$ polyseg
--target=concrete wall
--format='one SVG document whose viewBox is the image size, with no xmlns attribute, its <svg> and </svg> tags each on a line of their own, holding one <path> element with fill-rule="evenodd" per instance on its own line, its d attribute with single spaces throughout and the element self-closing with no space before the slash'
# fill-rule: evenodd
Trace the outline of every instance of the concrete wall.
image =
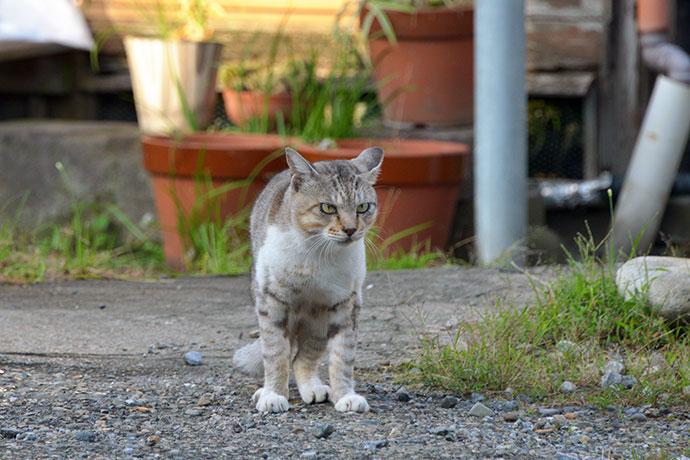
<svg viewBox="0 0 690 460">
<path fill-rule="evenodd" d="M 26 191 L 30 192 L 19 222 L 21 227 L 34 228 L 42 222 L 59 221 L 69 218 L 71 202 L 70 197 L 55 166 L 56 162 L 62 162 L 69 177 L 76 200 L 83 202 L 99 201 L 116 205 L 135 222 L 139 222 L 144 215 L 148 213 L 155 218 L 155 208 L 148 176 L 142 164 L 138 130 L 135 123 L 115 122 L 85 122 L 34 120 L 20 120 L 0 123 L 0 220 L 11 218 L 14 214 L 19 197 Z"/>
</svg>

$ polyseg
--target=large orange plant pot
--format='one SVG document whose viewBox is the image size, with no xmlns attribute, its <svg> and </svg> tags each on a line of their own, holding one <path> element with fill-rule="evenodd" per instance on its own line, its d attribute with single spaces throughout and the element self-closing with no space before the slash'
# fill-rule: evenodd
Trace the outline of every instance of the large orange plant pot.
<svg viewBox="0 0 690 460">
<path fill-rule="evenodd" d="M 473 9 L 465 7 L 452 8 L 420 8 L 413 14 L 395 11 L 386 11 L 396 36 L 397 44 L 391 44 L 383 35 L 379 24 L 375 20 L 370 30 L 369 51 L 374 66 L 373 73 L 378 86 L 378 98 L 383 107 L 383 117 L 389 124 L 436 125 L 470 125 L 473 121 Z"/>
<path fill-rule="evenodd" d="M 199 196 L 208 192 L 209 186 L 217 188 L 234 181 L 242 181 L 253 176 L 251 182 L 228 191 L 217 198 L 221 218 L 247 211 L 249 206 L 266 184 L 272 175 L 288 167 L 282 154 L 285 145 L 279 136 L 267 135 L 209 134 L 197 134 L 178 139 L 167 136 L 142 136 L 142 147 L 144 166 L 151 174 L 154 196 L 163 238 L 164 253 L 168 266 L 177 269 L 183 268 L 186 246 L 180 227 L 180 219 L 189 219 L 194 210 L 210 204 L 199 202 Z"/>
<path fill-rule="evenodd" d="M 385 151 L 384 164 L 376 188 L 379 199 L 379 215 L 377 223 L 383 241 L 410 229 L 421 229 L 388 245 L 386 252 L 399 249 L 408 250 L 428 240 L 434 248 L 447 248 L 460 187 L 469 170 L 469 149 L 465 144 L 419 140 L 376 139 L 372 140 L 354 139 L 337 141 L 338 148 L 322 150 L 294 139 L 271 135 L 251 135 L 204 133 L 179 139 L 161 136 L 143 136 L 142 141 L 145 168 L 151 173 L 156 204 L 163 235 L 166 262 L 173 268 L 182 268 L 184 260 L 184 243 L 178 230 L 179 218 L 191 213 L 207 174 L 215 188 L 231 181 L 241 181 L 253 175 L 250 185 L 229 191 L 219 198 L 222 218 L 245 211 L 273 174 L 287 168 L 282 152 L 285 146 L 293 146 L 311 161 L 355 158 L 365 147 L 380 146 Z"/>
</svg>

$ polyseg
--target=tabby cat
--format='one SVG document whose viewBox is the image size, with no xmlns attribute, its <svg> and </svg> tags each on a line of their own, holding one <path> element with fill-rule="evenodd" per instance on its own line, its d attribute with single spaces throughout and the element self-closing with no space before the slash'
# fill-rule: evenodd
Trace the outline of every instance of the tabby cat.
<svg viewBox="0 0 690 460">
<path fill-rule="evenodd" d="M 355 393 L 353 373 L 358 317 L 362 301 L 361 287 L 365 277 L 365 237 L 375 220 L 377 212 L 377 196 L 373 187 L 381 168 L 384 153 L 379 147 L 366 149 L 354 160 L 338 160 L 310 163 L 295 150 L 286 148 L 286 157 L 289 168 L 273 177 L 255 203 L 250 220 L 250 228 L 254 261 L 251 285 L 260 332 L 259 340 L 236 351 L 233 361 L 236 367 L 249 374 L 264 377 L 264 385 L 252 397 L 258 411 L 265 412 L 282 412 L 288 410 L 288 389 L 290 365 L 301 397 L 305 403 L 319 403 L 330 400 L 338 411 L 366 412 L 370 408 L 365 398 Z M 330 387 L 323 384 L 318 375 L 318 365 L 328 348 Z"/>
</svg>

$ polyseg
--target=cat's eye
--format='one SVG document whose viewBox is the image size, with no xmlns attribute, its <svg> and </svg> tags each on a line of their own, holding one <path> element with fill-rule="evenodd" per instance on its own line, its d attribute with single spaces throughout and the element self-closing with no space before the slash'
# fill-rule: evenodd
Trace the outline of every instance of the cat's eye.
<svg viewBox="0 0 690 460">
<path fill-rule="evenodd" d="M 369 203 L 362 203 L 357 206 L 357 213 L 361 213 L 360 214 L 364 213 L 368 211 L 370 207 Z"/>
<path fill-rule="evenodd" d="M 334 205 L 327 203 L 321 203 L 320 206 L 320 210 L 325 214 L 335 214 L 336 212 L 336 208 Z"/>
</svg>

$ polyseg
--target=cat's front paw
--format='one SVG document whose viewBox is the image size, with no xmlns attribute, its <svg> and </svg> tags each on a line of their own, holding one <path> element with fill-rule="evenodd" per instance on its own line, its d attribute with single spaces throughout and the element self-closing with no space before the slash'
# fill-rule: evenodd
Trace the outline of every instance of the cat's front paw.
<svg viewBox="0 0 690 460">
<path fill-rule="evenodd" d="M 322 384 L 320 385 L 306 386 L 306 388 L 299 388 L 300 394 L 304 402 L 308 404 L 314 404 L 321 403 L 328 400 L 330 395 L 330 387 Z"/>
<path fill-rule="evenodd" d="M 261 412 L 273 412 L 275 413 L 288 411 L 289 407 L 288 401 L 285 397 L 265 388 L 259 388 L 254 394 L 252 399 L 256 405 L 256 409 Z"/>
<path fill-rule="evenodd" d="M 335 410 L 342 412 L 369 412 L 369 406 L 365 398 L 357 394 L 349 394 L 340 398 L 335 404 Z"/>
</svg>

